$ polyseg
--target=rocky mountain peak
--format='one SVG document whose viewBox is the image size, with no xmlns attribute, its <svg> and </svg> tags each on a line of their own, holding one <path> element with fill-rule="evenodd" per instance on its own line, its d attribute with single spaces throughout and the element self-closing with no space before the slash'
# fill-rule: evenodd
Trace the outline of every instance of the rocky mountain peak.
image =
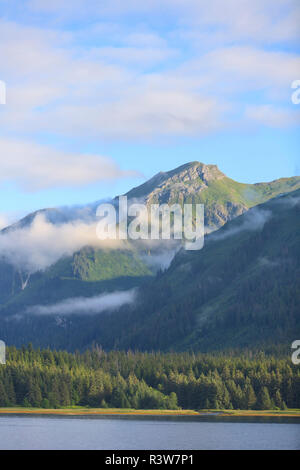
<svg viewBox="0 0 300 470">
<path fill-rule="evenodd" d="M 184 165 L 179 167 L 172 171 L 166 173 L 168 176 L 168 178 L 175 179 L 174 178 L 183 182 L 192 182 L 199 179 L 206 183 L 210 181 L 220 179 L 226 176 L 218 169 L 217 165 L 207 165 L 201 162 L 195 161 Z"/>
<path fill-rule="evenodd" d="M 184 192 L 193 190 L 199 190 L 207 186 L 209 182 L 220 179 L 226 176 L 218 169 L 217 165 L 207 165 L 198 161 L 194 161 L 183 165 L 173 170 L 166 172 L 160 172 L 143 184 L 138 187 L 133 189 L 127 193 L 128 198 L 146 198 L 147 200 L 151 199 L 154 194 L 168 189 L 177 190 L 185 190 Z"/>
</svg>

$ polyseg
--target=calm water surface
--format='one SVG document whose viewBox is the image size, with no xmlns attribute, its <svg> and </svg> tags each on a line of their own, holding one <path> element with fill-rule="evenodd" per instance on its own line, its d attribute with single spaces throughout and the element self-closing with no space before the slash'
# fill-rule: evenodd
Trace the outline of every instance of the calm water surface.
<svg viewBox="0 0 300 470">
<path fill-rule="evenodd" d="M 263 419 L 255 420 L 236 419 L 231 421 L 215 417 L 191 419 L 186 418 L 126 417 L 81 417 L 31 416 L 1 415 L 0 420 L 0 449 L 106 449 L 110 450 L 155 449 L 182 449 L 186 450 L 209 449 L 300 449 L 300 422 L 292 419 Z"/>
</svg>

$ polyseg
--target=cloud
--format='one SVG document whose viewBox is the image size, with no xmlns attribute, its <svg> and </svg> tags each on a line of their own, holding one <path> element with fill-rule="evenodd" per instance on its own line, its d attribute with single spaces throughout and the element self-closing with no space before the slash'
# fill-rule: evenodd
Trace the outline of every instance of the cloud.
<svg viewBox="0 0 300 470">
<path fill-rule="evenodd" d="M 156 136 L 202 135 L 220 128 L 220 121 L 219 112 L 221 105 L 215 99 L 202 97 L 198 94 L 189 91 L 153 89 L 143 86 L 134 90 L 129 88 L 117 102 L 104 103 L 100 106 L 72 105 L 61 107 L 53 113 L 49 112 L 39 123 L 46 130 L 48 118 L 54 123 L 56 132 L 62 132 L 69 135 L 75 131 L 86 135 L 120 139 L 149 138 Z"/>
<path fill-rule="evenodd" d="M 234 226 L 228 228 L 227 225 L 220 229 L 216 232 L 214 232 L 207 237 L 208 242 L 214 241 L 218 241 L 226 239 L 242 232 L 257 231 L 262 230 L 265 224 L 272 216 L 272 211 L 270 210 L 255 208 L 249 209 L 249 211 L 236 219 Z M 242 216 L 242 222 L 239 224 L 240 218 Z"/>
<path fill-rule="evenodd" d="M 8 226 L 9 224 L 9 220 L 6 215 L 7 214 L 0 214 L 0 230 Z"/>
<path fill-rule="evenodd" d="M 258 123 L 269 127 L 280 128 L 296 126 L 300 126 L 300 113 L 299 111 L 283 109 L 270 105 L 262 105 L 260 106 L 253 106 L 246 108 L 246 117 Z"/>
<path fill-rule="evenodd" d="M 124 171 L 112 160 L 106 157 L 88 154 L 70 153 L 61 151 L 29 142 L 11 140 L 0 138 L 1 171 L 0 176 L 0 182 L 13 181 L 27 191 L 35 191 L 48 188 L 70 186 L 81 186 L 97 182 L 113 180 L 138 175 L 133 171 Z"/>
<path fill-rule="evenodd" d="M 168 269 L 177 253 L 182 247 L 182 243 L 177 243 L 174 240 L 168 241 L 168 244 L 163 243 L 163 240 L 153 241 L 143 245 L 148 248 L 149 254 L 141 256 L 143 262 L 156 271 L 160 270 L 164 270 Z"/>
<path fill-rule="evenodd" d="M 159 63 L 177 54 L 174 49 L 166 46 L 163 39 L 158 35 L 147 33 L 125 34 L 122 44 L 117 47 L 111 45 L 104 47 L 79 48 L 68 42 L 65 35 L 17 25 L 3 22 L 4 28 L 2 32 L 3 43 L 0 42 L 0 54 L 4 64 L 8 90 L 7 105 L 0 115 L 0 125 L 10 133 L 17 132 L 50 132 L 63 135 L 116 139 L 147 138 L 155 136 L 202 135 L 218 129 L 220 125 L 220 115 L 224 109 L 224 101 L 211 96 L 206 96 L 206 91 L 198 90 L 199 82 L 185 74 L 176 80 L 176 70 L 168 70 L 155 74 L 147 71 L 147 66 Z"/>
<path fill-rule="evenodd" d="M 105 63 L 116 64 L 134 65 L 136 67 L 151 67 L 167 60 L 177 55 L 177 50 L 169 48 L 165 46 L 148 46 L 145 39 L 141 38 L 142 43 L 140 45 L 139 42 L 140 38 L 138 34 L 136 38 L 131 37 L 127 39 L 131 41 L 135 40 L 137 45 L 127 46 L 127 45 L 115 47 L 116 46 L 110 46 L 94 48 L 90 51 L 89 57 L 94 60 L 100 60 Z"/>
<path fill-rule="evenodd" d="M 86 246 L 106 249 L 129 248 L 129 244 L 118 240 L 99 240 L 96 235 L 96 222 L 92 223 L 83 222 L 79 220 L 58 225 L 47 222 L 43 214 L 38 214 L 34 219 L 30 226 L 26 226 L 22 228 L 16 228 L 0 233 L 0 256 L 13 265 L 20 271 L 30 274 L 47 268 L 64 256 L 70 256 L 75 252 Z"/>
<path fill-rule="evenodd" d="M 226 8 L 223 0 L 213 0 L 209 2 L 200 2 L 197 0 L 188 0 L 188 4 L 190 8 L 185 16 L 190 23 L 201 25 L 210 25 L 226 33 L 225 40 L 245 40 L 273 42 L 284 41 L 296 41 L 299 37 L 299 30 L 300 10 L 298 0 L 263 0 L 226 0 Z M 182 1 L 182 6 L 186 3 Z M 190 13 L 194 13 L 192 17 Z"/>
<path fill-rule="evenodd" d="M 58 0 L 30 0 L 29 4 L 33 10 L 43 12 L 52 13 L 60 18 L 85 18 L 92 14 L 94 18 L 105 18 L 110 19 L 122 17 L 136 17 L 140 18 L 151 15 L 152 22 L 160 15 L 165 14 L 167 18 L 171 17 L 174 23 L 189 27 L 212 26 L 216 29 L 224 30 L 231 40 L 239 38 L 257 40 L 278 41 L 290 41 L 299 38 L 299 20 L 300 10 L 298 0 L 246 0 L 226 0 L 226 8 L 224 8 L 224 0 L 212 0 L 208 2 L 196 0 L 150 0 L 143 2 L 136 0 L 116 0 L 112 2 L 108 0 L 97 1 L 93 0 L 66 0 L 62 2 Z"/>
<path fill-rule="evenodd" d="M 290 97 L 290 84 L 300 73 L 300 54 L 290 52 L 293 48 L 282 47 L 283 41 L 295 41 L 299 36 L 298 22 L 300 11 L 298 0 L 246 0 L 227 0 L 225 9 L 223 0 L 207 2 L 195 0 L 171 0 L 140 2 L 136 0 L 122 1 L 66 0 L 62 2 L 54 0 L 32 0 L 26 3 L 43 22 L 44 28 L 27 26 L 24 11 L 15 17 L 21 22 L 2 20 L 0 24 L 0 52 L 3 68 L 3 78 L 7 83 L 7 104 L 0 114 L 0 128 L 9 135 L 20 133 L 38 134 L 42 132 L 75 138 L 120 140 L 186 136 L 200 136 L 228 128 L 243 120 L 248 125 L 245 109 L 271 100 L 286 102 Z M 70 20 L 76 17 L 76 28 L 70 28 Z M 253 98 L 252 90 L 261 92 L 261 97 Z M 133 16 L 128 23 L 127 16 Z M 284 122 L 278 118 L 277 123 Z"/>
<path fill-rule="evenodd" d="M 36 315 L 60 315 L 62 316 L 78 314 L 87 314 L 91 315 L 116 310 L 125 305 L 132 304 L 136 298 L 136 290 L 133 289 L 128 291 L 117 291 L 87 298 L 85 297 L 69 298 L 55 304 L 45 305 L 36 305 L 27 308 L 26 313 Z"/>
<path fill-rule="evenodd" d="M 65 36 L 37 29 L 18 26 L 13 23 L 2 22 L 4 29 L 2 33 L 3 41 L 0 45 L 0 54 L 5 65 L 5 78 L 8 84 L 7 106 L 0 115 L 0 126 L 9 132 L 50 132 L 64 135 L 115 139 L 146 138 L 154 136 L 204 134 L 218 128 L 220 124 L 219 117 L 223 110 L 223 103 L 190 86 L 186 77 L 176 81 L 173 71 L 153 75 L 145 70 L 137 75 L 136 69 L 144 65 L 158 63 L 175 54 L 174 50 L 163 45 L 164 41 L 158 35 L 147 33 L 126 34 L 122 45 L 117 47 L 113 46 L 85 48 L 79 48 L 69 44 Z"/>
<path fill-rule="evenodd" d="M 171 250 L 160 254 L 156 254 L 147 256 L 146 255 L 142 258 L 145 263 L 156 270 L 164 270 L 168 269 L 178 250 L 176 251 L 171 251 Z"/>
<path fill-rule="evenodd" d="M 275 260 L 270 259 L 267 257 L 260 257 L 258 260 L 258 265 L 263 268 L 275 268 L 279 266 L 280 266 L 280 262 Z"/>
<path fill-rule="evenodd" d="M 0 213 L 0 231 L 4 228 L 9 226 L 14 223 L 18 220 L 23 216 L 22 212 L 18 211 L 11 211 L 9 212 L 4 212 Z"/>
<path fill-rule="evenodd" d="M 273 89 L 277 87 L 283 86 L 287 87 L 287 91 L 290 95 L 290 88 L 291 82 L 300 74 L 300 58 L 298 54 L 266 50 L 248 46 L 233 46 L 224 48 L 216 48 L 205 56 L 205 64 L 214 71 L 218 71 L 222 72 L 221 83 L 231 77 L 233 87 L 243 87 L 244 91 L 259 88 L 263 90 L 270 88 Z"/>
<path fill-rule="evenodd" d="M 283 194 L 275 198 L 273 202 L 277 205 L 285 206 L 288 208 L 293 208 L 298 205 L 300 205 L 300 197 L 293 195 L 295 196 L 288 195 L 288 196 Z"/>
</svg>

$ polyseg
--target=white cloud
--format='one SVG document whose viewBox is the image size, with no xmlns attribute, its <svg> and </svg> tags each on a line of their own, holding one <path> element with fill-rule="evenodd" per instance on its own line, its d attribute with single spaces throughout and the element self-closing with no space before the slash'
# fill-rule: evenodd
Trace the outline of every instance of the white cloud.
<svg viewBox="0 0 300 470">
<path fill-rule="evenodd" d="M 254 106 L 246 108 L 246 117 L 260 124 L 270 127 L 277 128 L 281 128 L 295 126 L 300 126 L 300 113 L 299 111 L 283 109 L 270 105 L 262 105 L 260 106 Z"/>
<path fill-rule="evenodd" d="M 13 224 L 19 220 L 26 215 L 23 211 L 20 211 L 16 211 L 1 212 L 0 215 L 0 230 Z"/>
<path fill-rule="evenodd" d="M 175 135 L 201 135 L 218 129 L 220 125 L 219 113 L 223 106 L 212 98 L 206 98 L 190 91 L 178 90 L 147 89 L 145 85 L 138 89 L 128 89 L 118 101 L 94 105 L 74 105 L 64 106 L 40 119 L 39 128 L 46 130 L 49 119 L 56 132 L 61 132 L 70 135 L 75 132 L 96 137 L 129 139 L 134 138 L 150 138 L 154 136 Z"/>
<path fill-rule="evenodd" d="M 188 21 L 203 25 L 213 25 L 226 33 L 227 40 L 239 40 L 264 41 L 268 43 L 282 41 L 291 41 L 299 39 L 299 34 L 300 9 L 298 0 L 226 0 L 226 6 L 223 0 L 212 0 L 208 2 L 200 2 L 196 0 L 189 0 L 188 4 L 191 8 L 185 16 Z M 191 12 L 195 13 L 191 17 Z M 186 2 L 182 1 L 182 5 Z"/>
<path fill-rule="evenodd" d="M 234 47 L 220 48 L 215 50 L 207 54 L 205 63 L 209 67 L 223 73 L 219 77 L 221 81 L 230 77 L 232 81 L 232 85 L 236 86 L 236 81 L 240 81 L 239 88 L 244 87 L 244 91 L 254 88 L 266 89 L 270 87 L 286 86 L 289 92 L 291 83 L 300 73 L 300 58 L 297 54 L 269 51 L 247 46 L 232 46 Z"/>
<path fill-rule="evenodd" d="M 80 186 L 96 182 L 111 180 L 137 175 L 134 171 L 122 171 L 115 162 L 109 158 L 101 156 L 88 154 L 70 153 L 57 150 L 29 142 L 11 140 L 0 138 L 0 161 L 1 167 L 0 182 L 13 181 L 27 191 L 35 191 L 47 188 L 69 186 Z"/>
<path fill-rule="evenodd" d="M 28 273 L 33 273 L 39 270 L 43 270 L 50 266 L 64 256 L 70 256 L 75 252 L 86 246 L 106 249 L 129 248 L 129 244 L 118 240 L 98 240 L 96 233 L 96 222 L 89 223 L 78 220 L 71 222 L 58 225 L 53 225 L 46 220 L 43 214 L 38 214 L 35 218 L 31 225 L 0 233 L 0 257 L 3 257 L 20 271 Z"/>
<path fill-rule="evenodd" d="M 176 56 L 177 52 L 169 48 L 151 47 L 145 45 L 141 47 L 130 47 L 126 46 L 120 47 L 104 47 L 92 49 L 92 50 L 89 56 L 95 60 L 100 60 L 111 63 L 135 64 L 137 66 L 150 66 L 165 61 L 171 57 Z"/>
<path fill-rule="evenodd" d="M 215 241 L 219 241 L 236 235 L 242 232 L 258 231 L 262 230 L 267 222 L 271 219 L 272 215 L 272 211 L 268 209 L 263 209 L 255 207 L 251 209 L 246 213 L 242 217 L 242 222 L 238 225 L 238 218 L 236 224 L 232 227 L 228 228 L 226 225 L 219 230 L 209 235 L 208 242 Z"/>
<path fill-rule="evenodd" d="M 37 315 L 63 315 L 61 316 L 76 314 L 97 314 L 114 310 L 116 310 L 125 305 L 131 304 L 135 301 L 136 295 L 135 289 L 127 291 L 117 291 L 110 293 L 103 294 L 89 298 L 85 297 L 69 298 L 55 304 L 45 305 L 37 305 L 28 307 L 26 313 Z"/>
<path fill-rule="evenodd" d="M 6 214 L 0 214 L 0 230 L 1 230 L 9 225 L 10 223 L 9 219 Z"/>
<path fill-rule="evenodd" d="M 37 11 L 52 11 L 61 29 L 34 28 L 2 20 L 0 30 L 0 51 L 7 88 L 7 104 L 0 114 L 0 125 L 3 133 L 13 134 L 47 132 L 66 136 L 101 139 L 138 139 L 174 136 L 198 136 L 227 127 L 238 120 L 231 119 L 235 112 L 239 117 L 245 115 L 245 107 L 258 104 L 239 96 L 255 90 L 272 101 L 283 101 L 289 99 L 291 81 L 298 77 L 300 70 L 299 54 L 284 52 L 277 42 L 296 39 L 295 23 L 299 15 L 299 3 L 292 0 L 277 0 L 276 4 L 268 0 L 227 0 L 225 9 L 223 0 L 204 2 L 192 0 L 172 0 L 142 2 L 134 1 L 52 1 L 32 0 L 29 5 Z M 136 29 L 132 32 L 125 21 L 118 21 L 118 15 L 153 13 L 153 30 L 147 29 L 144 23 L 134 16 Z M 62 18 L 70 18 L 76 13 L 80 19 L 80 28 L 65 32 L 61 26 Z M 156 19 L 162 11 L 170 18 L 168 32 L 159 26 L 155 32 Z M 85 23 L 85 15 L 93 20 L 93 24 Z M 270 49 L 273 40 L 276 45 Z"/>
<path fill-rule="evenodd" d="M 226 7 L 223 0 L 200 1 L 196 0 L 150 0 L 143 2 L 136 0 L 116 0 L 112 1 L 108 0 L 97 1 L 93 0 L 52 0 L 30 0 L 29 4 L 34 10 L 53 13 L 61 18 L 87 17 L 91 15 L 96 18 L 115 18 L 127 16 L 136 16 L 140 19 L 144 15 L 152 15 L 152 20 L 163 14 L 171 18 L 174 23 L 183 26 L 193 27 L 197 26 L 218 28 L 227 33 L 227 39 L 246 39 L 272 41 L 287 41 L 299 39 L 300 6 L 298 0 L 226 0 Z"/>
</svg>

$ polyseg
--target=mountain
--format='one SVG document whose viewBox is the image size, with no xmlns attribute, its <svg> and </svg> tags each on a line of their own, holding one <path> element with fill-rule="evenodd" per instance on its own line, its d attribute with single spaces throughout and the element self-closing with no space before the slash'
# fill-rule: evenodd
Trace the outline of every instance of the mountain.
<svg viewBox="0 0 300 470">
<path fill-rule="evenodd" d="M 85 247 L 71 256 L 64 257 L 44 271 L 40 271 L 31 275 L 26 288 L 22 288 L 25 278 L 22 273 L 6 263 L 0 263 L 0 299 L 2 303 L 0 314 L 12 314 L 21 312 L 28 306 L 41 303 L 45 304 L 79 296 L 87 297 L 110 291 L 129 289 L 139 286 L 143 281 L 154 274 L 142 260 L 139 254 L 132 249 L 102 250 L 89 247 Z"/>
<path fill-rule="evenodd" d="M 11 232 L 17 230 L 28 228 L 32 225 L 37 216 L 42 216 L 47 223 L 55 225 L 60 225 L 80 220 L 80 221 L 91 222 L 95 220 L 95 212 L 97 207 L 100 202 L 84 206 L 67 207 L 55 208 L 47 208 L 38 210 L 27 215 L 15 223 L 0 230 L 0 234 L 10 233 Z"/>
<path fill-rule="evenodd" d="M 169 269 L 141 289 L 140 302 L 135 311 L 120 314 L 112 320 L 118 324 L 118 331 L 114 330 L 109 334 L 102 324 L 102 332 L 93 338 L 105 347 L 111 348 L 116 347 L 123 349 L 198 350 L 203 351 L 236 348 L 271 347 L 284 344 L 288 352 L 291 342 L 300 337 L 300 189 L 292 193 L 274 199 L 250 210 L 245 214 L 228 223 L 218 231 L 207 236 L 204 248 L 200 251 L 190 252 L 182 250 L 174 259 Z M 110 319 L 107 319 L 106 329 L 111 328 Z"/>
<path fill-rule="evenodd" d="M 125 306 L 115 313 L 96 315 L 75 315 L 66 317 L 62 315 L 33 317 L 28 315 L 15 319 L 9 316 L 2 319 L 0 336 L 10 343 L 19 345 L 31 341 L 36 345 L 71 349 L 85 349 L 95 343 L 102 345 L 106 349 L 177 350 L 207 351 L 252 348 L 270 348 L 283 346 L 288 353 L 292 341 L 300 337 L 300 189 L 289 194 L 277 197 L 252 209 L 224 225 L 217 231 L 206 236 L 205 245 L 202 250 L 189 252 L 182 249 L 175 257 L 169 268 L 142 284 L 135 304 L 131 307 Z"/>
<path fill-rule="evenodd" d="M 237 182 L 229 178 L 214 165 L 208 165 L 198 162 L 190 162 L 171 171 L 159 173 L 145 183 L 133 189 L 126 194 L 129 199 L 141 199 L 148 204 L 196 203 L 205 205 L 205 224 L 209 231 L 217 229 L 229 220 L 246 212 L 249 208 L 262 203 L 280 194 L 289 192 L 300 188 L 300 177 L 282 178 L 268 183 L 246 184 Z"/>
<path fill-rule="evenodd" d="M 67 347 L 86 347 L 93 339 L 108 347 L 146 347 L 147 341 L 151 347 L 165 349 L 172 348 L 206 347 L 204 339 L 198 340 L 193 334 L 197 329 L 193 323 L 197 317 L 195 308 L 186 307 L 185 313 L 183 299 L 176 300 L 179 292 L 187 292 L 187 297 L 198 305 L 201 299 L 207 313 L 214 309 L 222 311 L 232 304 L 233 294 L 222 287 L 222 296 L 218 290 L 221 284 L 207 283 L 192 271 L 192 279 L 184 275 L 188 265 L 194 266 L 207 250 L 207 246 L 194 256 L 181 251 L 167 271 L 151 281 L 159 265 L 163 269 L 168 265 L 174 254 L 174 245 L 168 242 L 153 249 L 128 241 L 127 245 L 117 249 L 103 249 L 83 245 L 71 254 L 65 254 L 46 266 L 30 271 L 21 258 L 10 262 L 7 250 L 0 255 L 0 318 L 5 319 L 3 324 L 0 319 L 0 337 L 13 338 L 14 342 L 32 339 L 28 324 L 32 330 L 39 326 L 37 339 L 43 344 L 54 344 L 60 347 L 65 347 L 64 333 L 60 328 L 57 334 L 56 318 L 22 318 L 23 313 L 32 305 L 47 305 L 76 297 L 90 297 L 104 293 L 130 289 L 139 287 L 147 300 L 140 309 L 146 316 L 125 309 L 125 315 L 114 324 L 110 324 L 110 319 L 101 315 L 101 328 L 95 326 L 97 319 L 83 315 L 83 325 L 78 317 L 64 320 L 64 328 L 72 323 L 72 333 Z M 242 214 L 251 216 L 254 206 L 300 187 L 300 177 L 284 178 L 269 183 L 245 184 L 236 182 L 224 175 L 216 165 L 207 165 L 197 162 L 192 162 L 168 172 L 160 173 L 142 185 L 129 191 L 127 195 L 130 200 L 142 200 L 148 203 L 203 203 L 205 207 L 205 220 L 208 232 L 219 229 L 218 233 L 223 233 L 221 227 L 225 224 L 226 229 L 240 222 Z M 87 206 L 70 208 L 46 209 L 30 214 L 15 224 L 2 230 L 0 234 L 8 240 L 14 239 L 26 248 L 23 234 L 32 228 L 40 217 L 51 227 L 59 228 L 78 223 L 95 224 L 95 211 L 98 204 L 94 203 Z M 164 325 L 155 332 L 155 339 L 150 340 L 147 330 L 152 331 L 152 321 L 158 325 L 166 318 L 156 314 L 159 307 L 167 310 L 176 323 L 168 329 L 167 340 L 163 334 Z M 209 253 L 211 265 L 216 266 L 217 274 L 209 272 L 207 279 L 220 278 L 218 259 L 218 245 L 211 242 L 215 237 L 213 233 L 207 240 L 213 247 Z M 195 283 L 206 284 L 204 292 L 211 292 L 212 298 L 206 298 L 199 288 L 189 291 Z M 17 317 L 22 332 L 21 337 L 13 321 L 10 325 L 8 319 Z M 45 245 L 42 258 L 52 251 L 52 246 Z M 228 266 L 235 263 L 235 244 L 232 250 L 233 261 L 227 260 Z M 59 244 L 61 235 L 58 230 L 57 238 L 51 239 L 54 245 Z M 37 249 L 34 244 L 29 256 L 35 257 Z M 168 304 L 159 304 L 167 292 Z M 140 343 L 140 331 L 147 339 Z M 15 331 L 12 336 L 9 332 L 14 324 Z M 208 324 L 202 320 L 203 328 L 208 328 Z M 177 332 L 183 344 L 178 341 Z M 117 328 L 122 324 L 121 333 Z M 228 271 L 228 281 L 232 277 Z M 192 260 L 185 261 L 190 255 Z M 255 259 L 255 252 L 250 255 Z"/>
<path fill-rule="evenodd" d="M 34 220 L 38 215 L 42 215 L 48 223 L 54 224 L 65 223 L 69 221 L 68 217 L 64 213 L 64 212 L 58 209 L 54 208 L 48 208 L 46 209 L 42 209 L 29 214 L 21 219 L 15 223 L 2 229 L 0 233 L 4 234 L 15 230 L 19 230 L 31 226 Z"/>
<path fill-rule="evenodd" d="M 99 294 L 104 291 L 121 290 L 136 287 L 146 278 L 153 275 L 153 270 L 145 261 L 145 249 L 138 250 L 132 244 L 124 242 L 121 246 L 115 249 L 111 249 L 104 244 L 102 248 L 87 245 L 79 240 L 82 248 L 77 249 L 75 244 L 74 252 L 70 255 L 71 250 L 68 245 L 73 246 L 71 238 L 97 241 L 95 212 L 97 205 L 93 204 L 83 207 L 51 208 L 40 210 L 30 214 L 14 224 L 0 231 L 0 246 L 5 248 L 0 253 L 0 313 L 15 313 L 24 308 L 35 303 L 45 303 L 58 301 L 64 298 L 79 296 L 89 296 Z M 60 247 L 61 242 L 60 238 L 64 238 L 62 247 L 56 252 L 52 245 Z M 37 258 L 36 263 L 31 263 L 31 258 Z M 27 256 L 22 256 L 23 247 Z M 37 220 L 40 224 L 35 228 Z M 21 246 L 14 247 L 14 243 Z M 1 236 L 4 241 L 1 245 Z M 40 236 L 42 243 L 38 242 Z"/>
</svg>

